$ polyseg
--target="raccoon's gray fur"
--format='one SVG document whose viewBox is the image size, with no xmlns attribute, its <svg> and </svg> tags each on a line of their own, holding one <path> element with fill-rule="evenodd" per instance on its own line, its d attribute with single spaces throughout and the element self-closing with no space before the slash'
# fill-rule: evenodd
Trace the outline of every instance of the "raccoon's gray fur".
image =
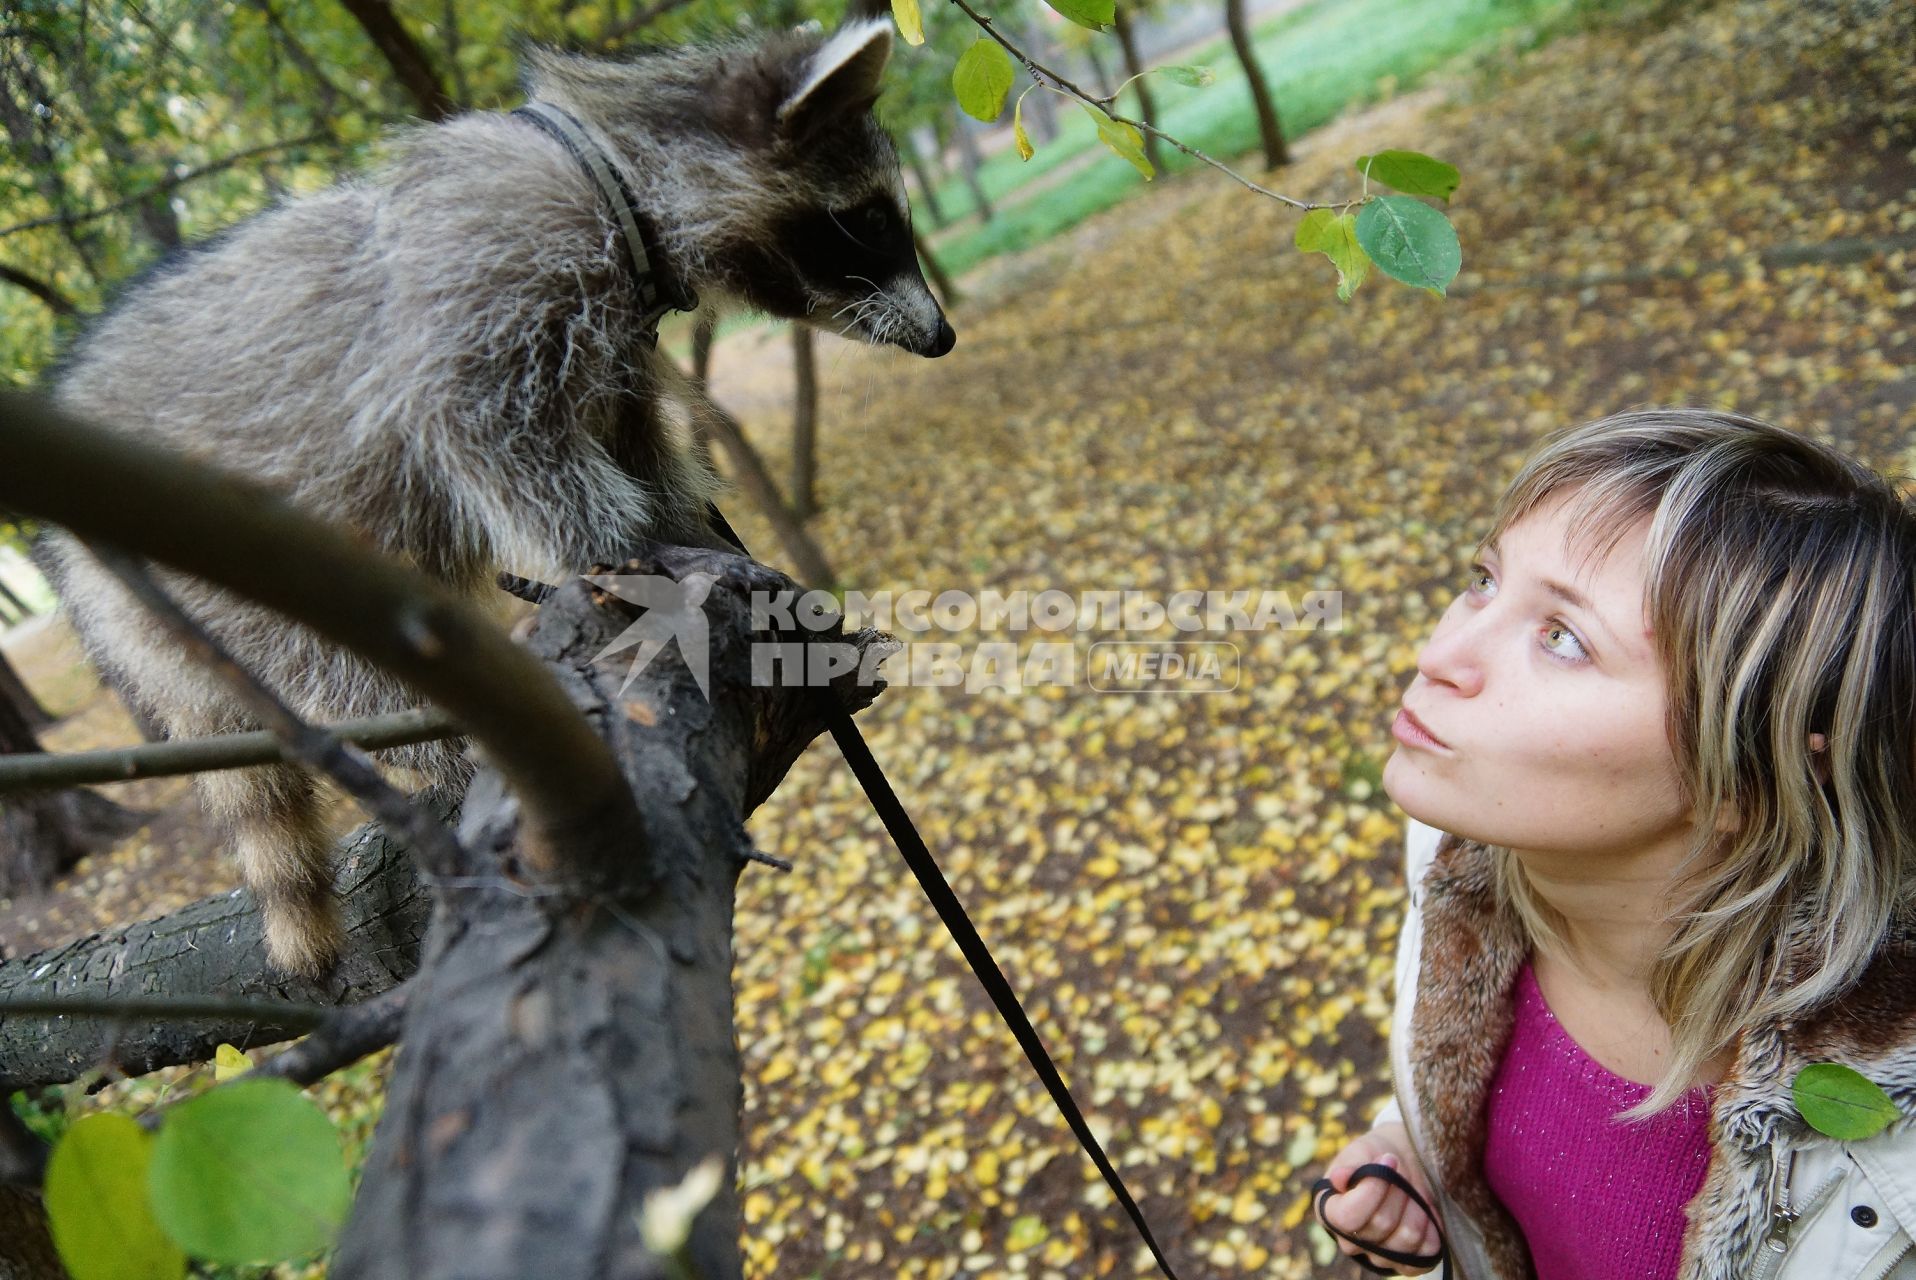
<svg viewBox="0 0 1916 1280">
<path fill-rule="evenodd" d="M 93 327 L 71 354 L 54 388 L 63 407 L 269 483 L 306 511 L 354 529 L 438 579 L 489 602 L 496 569 L 546 578 L 625 558 L 645 538 L 723 547 L 704 515 L 719 483 L 684 440 L 692 392 L 641 337 L 635 282 L 618 222 L 599 190 L 561 143 L 522 118 L 477 112 L 403 132 L 380 170 L 270 210 L 152 275 Z M 530 48 L 527 92 L 578 117 L 617 164 L 658 234 L 666 267 L 699 292 L 933 356 L 951 348 L 951 331 L 918 271 L 894 150 L 869 113 L 891 45 L 890 22 L 858 20 L 827 36 L 794 34 L 648 54 L 620 64 Z M 290 766 L 201 774 L 204 805 L 230 829 L 245 880 L 262 904 L 270 959 L 283 969 L 312 974 L 331 967 L 341 941 L 312 778 Z M 140 608 L 70 536 L 52 535 L 47 558 L 89 654 L 177 738 L 254 728 L 235 696 L 158 635 Z M 416 705 L 402 685 L 304 628 L 200 583 L 162 575 L 183 606 L 302 715 L 322 722 Z M 382 757 L 457 784 L 471 773 L 461 744 L 433 742 Z"/>
</svg>

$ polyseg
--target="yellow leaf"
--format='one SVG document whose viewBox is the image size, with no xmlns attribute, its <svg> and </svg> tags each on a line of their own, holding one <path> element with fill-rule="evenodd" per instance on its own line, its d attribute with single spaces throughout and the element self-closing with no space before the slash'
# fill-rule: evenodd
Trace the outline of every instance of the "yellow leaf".
<svg viewBox="0 0 1916 1280">
<path fill-rule="evenodd" d="M 1014 106 L 1014 140 L 1022 161 L 1029 161 L 1035 155 L 1035 150 L 1023 125 L 1021 116 L 1023 96 L 1022 94 Z"/>
<path fill-rule="evenodd" d="M 1006 1249 L 1011 1252 L 1026 1250 L 1044 1242 L 1048 1237 L 1048 1231 L 1041 1219 L 1034 1215 L 1025 1215 L 1014 1220 L 1006 1238 Z"/>
<path fill-rule="evenodd" d="M 917 0 L 892 0 L 892 12 L 899 29 L 907 43 L 916 46 L 921 45 L 925 42 L 920 6 Z"/>
<path fill-rule="evenodd" d="M 222 1043 L 217 1047 L 214 1060 L 215 1083 L 223 1083 L 236 1078 L 250 1071 L 253 1065 L 243 1052 L 230 1044 Z"/>
</svg>

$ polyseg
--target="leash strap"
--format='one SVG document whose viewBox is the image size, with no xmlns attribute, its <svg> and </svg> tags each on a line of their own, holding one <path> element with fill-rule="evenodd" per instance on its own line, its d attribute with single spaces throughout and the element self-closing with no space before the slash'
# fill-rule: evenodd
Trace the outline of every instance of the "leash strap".
<svg viewBox="0 0 1916 1280">
<path fill-rule="evenodd" d="M 1072 1131 L 1105 1180 L 1166 1277 L 1178 1278 L 1154 1237 L 1146 1219 L 1090 1129 L 1016 995 L 871 754 L 850 714 L 834 704 L 828 718 L 832 736 L 914 875 Z M 714 504 L 707 511 L 715 530 L 738 547 L 741 554 L 751 556 Z"/>
<path fill-rule="evenodd" d="M 645 221 L 630 187 L 574 116 L 549 103 L 532 102 L 509 113 L 534 124 L 560 141 L 596 184 L 618 219 L 637 277 L 643 335 L 649 345 L 656 348 L 659 324 L 667 311 L 694 311 L 700 303 L 696 294 L 654 264 L 656 238 L 647 238 Z"/>
<path fill-rule="evenodd" d="M 1403 1266 L 1425 1269 L 1441 1265 L 1443 1280 L 1450 1279 L 1450 1261 L 1447 1246 L 1440 1227 L 1438 1253 L 1428 1255 L 1416 1254 L 1390 1249 L 1358 1239 L 1330 1225 L 1324 1218 L 1323 1205 L 1330 1195 L 1338 1193 L 1329 1178 L 1319 1178 L 1312 1187 L 1313 1210 L 1320 1225 L 1333 1236 L 1349 1243 L 1366 1252 Z M 1421 1196 L 1399 1172 L 1379 1163 L 1369 1163 L 1352 1172 L 1346 1190 L 1368 1177 L 1380 1177 L 1393 1187 L 1404 1192 L 1427 1216 L 1434 1225 L 1439 1218 Z M 1371 1262 L 1362 1255 L 1352 1258 L 1364 1270 L 1373 1274 L 1392 1275 L 1397 1273 Z"/>
</svg>

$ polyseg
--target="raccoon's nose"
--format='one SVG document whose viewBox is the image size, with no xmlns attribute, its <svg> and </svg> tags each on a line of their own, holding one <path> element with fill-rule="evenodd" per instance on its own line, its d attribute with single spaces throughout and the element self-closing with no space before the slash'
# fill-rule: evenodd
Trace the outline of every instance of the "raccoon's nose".
<svg viewBox="0 0 1916 1280">
<path fill-rule="evenodd" d="M 935 358 L 948 353 L 955 347 L 956 334 L 945 318 L 940 315 L 938 332 L 924 354 L 928 357 Z"/>
</svg>

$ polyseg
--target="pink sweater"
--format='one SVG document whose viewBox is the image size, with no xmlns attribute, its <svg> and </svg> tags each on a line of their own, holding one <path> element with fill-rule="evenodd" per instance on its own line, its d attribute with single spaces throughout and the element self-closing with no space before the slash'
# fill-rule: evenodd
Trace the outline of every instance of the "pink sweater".
<svg viewBox="0 0 1916 1280">
<path fill-rule="evenodd" d="M 1700 1188 L 1708 1166 L 1709 1090 L 1699 1087 L 1666 1112 L 1634 1126 L 1611 1118 L 1651 1093 L 1650 1087 L 1617 1077 L 1584 1052 L 1550 1013 L 1527 960 L 1516 981 L 1514 1031 L 1489 1092 L 1484 1172 L 1491 1187 L 1522 1228 L 1540 1280 L 1674 1280 L 1686 1221 L 1684 1207 Z"/>
</svg>

